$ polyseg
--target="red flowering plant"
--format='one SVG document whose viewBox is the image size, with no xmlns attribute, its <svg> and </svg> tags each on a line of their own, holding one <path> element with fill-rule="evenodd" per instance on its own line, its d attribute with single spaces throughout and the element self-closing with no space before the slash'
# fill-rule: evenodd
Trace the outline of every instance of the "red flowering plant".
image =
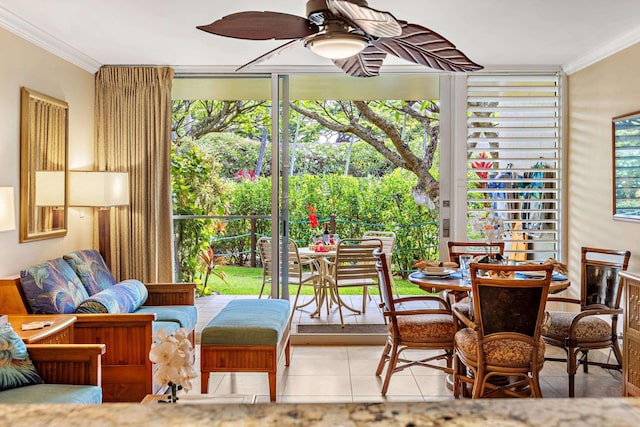
<svg viewBox="0 0 640 427">
<path fill-rule="evenodd" d="M 243 169 L 239 169 L 234 175 L 234 179 L 239 182 L 243 180 L 255 181 L 256 178 L 255 173 L 253 169 L 248 171 L 248 172 Z"/>
<path fill-rule="evenodd" d="M 476 158 L 483 160 L 481 161 L 475 161 L 471 163 L 472 169 L 490 169 L 494 166 L 492 161 L 484 161 L 485 159 L 489 159 L 488 153 L 484 152 L 480 152 Z M 475 171 L 476 175 L 481 179 L 487 179 L 489 172 L 485 170 Z M 486 183 L 483 182 L 478 184 L 480 188 L 486 187 Z"/>
<path fill-rule="evenodd" d="M 316 210 L 313 206 L 307 205 L 306 207 L 308 214 L 309 223 L 311 230 L 311 242 L 316 237 L 321 237 L 323 231 L 319 221 L 316 214 Z"/>
</svg>

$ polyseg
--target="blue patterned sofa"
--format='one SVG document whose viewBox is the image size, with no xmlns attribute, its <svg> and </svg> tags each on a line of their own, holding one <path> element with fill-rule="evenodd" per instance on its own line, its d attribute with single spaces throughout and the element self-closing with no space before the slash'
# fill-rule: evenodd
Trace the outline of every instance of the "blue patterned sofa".
<svg viewBox="0 0 640 427">
<path fill-rule="evenodd" d="M 133 279 L 117 282 L 107 267 L 98 251 L 92 249 L 77 251 L 22 270 L 19 278 L 0 280 L 0 312 L 10 314 L 76 314 L 78 319 L 74 325 L 73 338 L 74 343 L 92 344 L 97 343 L 106 344 L 106 352 L 102 359 L 103 401 L 141 401 L 147 394 L 159 392 L 152 382 L 153 367 L 148 357 L 153 335 L 158 329 L 163 328 L 170 333 L 181 327 L 188 331 L 193 345 L 197 318 L 194 284 L 145 284 Z"/>
</svg>

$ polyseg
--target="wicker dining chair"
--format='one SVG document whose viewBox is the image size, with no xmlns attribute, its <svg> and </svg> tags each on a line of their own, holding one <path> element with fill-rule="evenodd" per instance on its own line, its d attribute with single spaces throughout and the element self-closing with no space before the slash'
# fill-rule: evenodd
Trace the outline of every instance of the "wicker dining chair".
<svg viewBox="0 0 640 427">
<path fill-rule="evenodd" d="M 492 254 L 500 254 L 502 257 L 504 254 L 505 242 L 490 242 L 492 243 L 476 241 L 448 241 L 448 253 L 450 262 L 455 262 L 459 264 L 459 256 L 462 255 L 475 255 L 473 256 Z"/>
<path fill-rule="evenodd" d="M 494 254 L 504 255 L 505 242 L 499 242 L 463 241 L 448 241 L 448 248 L 449 261 L 454 262 L 460 265 L 459 257 L 462 255 L 471 255 L 476 256 Z M 467 292 L 449 292 L 448 295 L 452 304 L 469 317 L 472 309 Z"/>
<path fill-rule="evenodd" d="M 580 363 L 583 367 L 583 371 L 587 374 L 589 365 L 595 365 L 608 369 L 620 370 L 622 366 L 622 356 L 618 341 L 617 328 L 618 316 L 623 314 L 621 303 L 622 288 L 619 273 L 627 269 L 631 251 L 581 247 L 581 294 L 580 299 L 557 297 L 549 297 L 548 301 L 559 302 L 579 305 L 580 312 L 550 312 L 551 322 L 549 329 L 543 336 L 546 343 L 563 349 L 567 354 L 566 359 L 554 358 L 547 358 L 548 361 L 561 361 L 567 363 L 569 397 L 575 397 L 575 376 Z M 616 363 L 606 363 L 588 359 L 589 350 L 608 348 L 613 351 Z M 579 354 L 583 354 L 579 360 Z"/>
<path fill-rule="evenodd" d="M 375 375 L 380 376 L 386 364 L 387 369 L 381 391 L 382 395 L 386 395 L 392 374 L 414 366 L 422 366 L 440 370 L 452 374 L 453 338 L 456 331 L 456 326 L 451 309 L 447 301 L 437 296 L 426 295 L 401 297 L 395 298 L 391 288 L 390 279 L 389 263 L 386 259 L 387 254 L 382 250 L 377 250 L 373 253 L 377 260 L 376 266 L 381 287 L 381 295 L 383 314 L 389 321 L 389 333 Z M 407 350 L 442 350 L 419 359 L 408 359 L 403 352 Z M 435 363 L 441 360 L 446 360 L 446 365 Z"/>
<path fill-rule="evenodd" d="M 552 264 L 522 265 L 513 266 L 471 263 L 470 269 L 473 305 L 473 321 L 454 307 L 453 312 L 467 327 L 455 333 L 453 370 L 454 382 L 454 396 L 466 395 L 466 384 L 472 384 L 472 398 L 479 398 L 493 395 L 515 397 L 542 397 L 539 380 L 539 373 L 544 363 L 545 344 L 540 335 L 545 315 L 545 306 L 553 269 Z M 514 278 L 516 272 L 531 273 L 541 273 L 544 275 L 523 279 Z"/>
</svg>

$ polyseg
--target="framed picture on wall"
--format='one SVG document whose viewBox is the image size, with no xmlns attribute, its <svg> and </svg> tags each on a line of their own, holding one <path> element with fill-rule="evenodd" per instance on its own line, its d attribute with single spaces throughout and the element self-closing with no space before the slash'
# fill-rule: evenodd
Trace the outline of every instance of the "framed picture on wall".
<svg viewBox="0 0 640 427">
<path fill-rule="evenodd" d="M 613 213 L 614 219 L 640 221 L 640 111 L 612 118 L 613 149 Z"/>
</svg>

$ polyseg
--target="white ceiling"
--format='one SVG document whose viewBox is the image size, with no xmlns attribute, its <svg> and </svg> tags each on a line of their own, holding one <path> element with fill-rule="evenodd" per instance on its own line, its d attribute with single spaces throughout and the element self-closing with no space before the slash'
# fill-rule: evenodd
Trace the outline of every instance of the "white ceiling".
<svg viewBox="0 0 640 427">
<path fill-rule="evenodd" d="M 282 41 L 253 41 L 237 40 L 211 35 L 194 28 L 231 13 L 252 10 L 269 10 L 305 16 L 305 0 L 237 0 L 231 1 L 191 0 L 0 0 L 0 26 L 5 28 L 92 72 L 103 64 L 148 64 L 173 66 L 177 72 L 227 72 L 280 45 Z M 640 0 L 399 0 L 393 1 L 369 0 L 369 7 L 390 12 L 397 18 L 427 27 L 445 36 L 471 59 L 489 69 L 508 69 L 528 67 L 562 67 L 569 73 L 611 54 L 640 40 Z M 301 46 L 266 61 L 251 71 L 337 70 L 328 60 L 316 56 Z M 395 58 L 387 58 L 384 69 L 429 70 Z"/>
</svg>

